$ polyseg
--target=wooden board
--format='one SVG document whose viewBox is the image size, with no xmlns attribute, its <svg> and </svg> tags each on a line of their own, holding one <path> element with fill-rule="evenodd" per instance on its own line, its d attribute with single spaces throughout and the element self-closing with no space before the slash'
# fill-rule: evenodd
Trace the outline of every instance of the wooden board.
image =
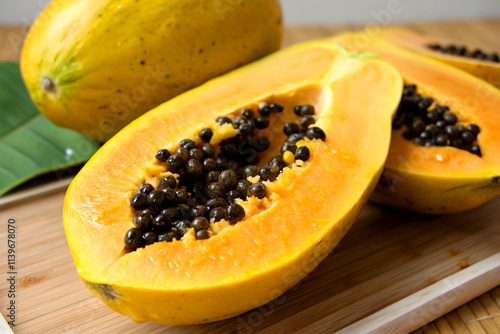
<svg viewBox="0 0 500 334">
<path fill-rule="evenodd" d="M 146 333 L 165 330 L 174 333 L 232 332 L 239 329 L 245 332 L 261 331 L 267 333 L 301 330 L 306 332 L 339 330 L 349 325 L 364 329 L 368 328 L 375 333 L 387 333 L 387 327 L 405 332 L 415 329 L 500 284 L 500 220 L 498 216 L 499 198 L 476 210 L 467 213 L 437 217 L 428 217 L 390 210 L 371 204 L 366 206 L 355 225 L 336 249 L 310 274 L 294 288 L 276 301 L 235 318 L 207 325 L 169 327 L 153 324 L 135 324 L 127 318 L 111 311 L 89 292 L 77 276 L 64 235 L 61 215 L 64 190 L 1 208 L 0 219 L 4 224 L 10 218 L 14 218 L 17 224 L 18 324 L 15 328 L 16 333 L 75 333 L 86 332 Z M 5 227 L 0 234 L 1 246 L 6 244 Z M 0 304 L 3 314 L 7 300 L 4 293 Z M 1 249 L 2 262 L 6 257 L 6 246 Z M 351 324 L 369 316 L 359 324 Z M 357 333 L 346 329 L 345 333 Z"/>
<path fill-rule="evenodd" d="M 500 285 L 497 288 L 493 289 L 473 300 L 465 304 L 417 330 L 411 334 L 418 334 L 437 333 L 436 330 L 441 334 L 452 334 L 456 333 L 465 334 L 469 334 L 500 333 Z"/>
<path fill-rule="evenodd" d="M 500 197 L 477 209 L 463 214 L 432 217 L 407 213 L 368 204 L 362 212 L 355 225 L 334 251 L 311 273 L 295 287 L 273 302 L 237 317 L 216 323 L 193 326 L 165 326 L 149 323 L 137 325 L 126 317 L 110 310 L 91 294 L 77 276 L 64 235 L 62 220 L 62 204 L 66 186 L 62 184 L 51 188 L 42 194 L 35 193 L 0 202 L 0 266 L 2 270 L 0 305 L 1 314 L 5 315 L 8 301 L 6 294 L 7 222 L 10 217 L 16 219 L 17 325 L 14 329 L 16 333 L 202 333 L 236 332 L 249 333 L 332 332 L 341 330 L 345 333 L 369 332 L 374 333 L 407 333 L 420 327 L 500 284 Z M 500 31 L 500 21 L 469 21 L 412 25 L 418 30 L 490 50 L 500 50 L 500 43 L 495 32 Z M 288 28 L 285 40 L 287 44 L 316 37 L 327 36 L 347 28 L 323 28 Z M 18 53 L 5 36 L 10 33 L 22 35 L 21 27 L 0 30 L 0 54 L 3 59 L 17 59 Z M 425 330 L 430 333 L 439 326 L 433 323 Z M 492 320 L 490 329 L 493 334 L 498 323 Z"/>
</svg>

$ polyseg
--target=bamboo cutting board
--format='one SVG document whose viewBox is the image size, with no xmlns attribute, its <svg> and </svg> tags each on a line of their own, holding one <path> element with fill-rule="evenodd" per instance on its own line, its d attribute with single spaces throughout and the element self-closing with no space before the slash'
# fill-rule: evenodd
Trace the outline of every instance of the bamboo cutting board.
<svg viewBox="0 0 500 334">
<path fill-rule="evenodd" d="M 363 333 L 371 331 L 382 333 L 408 332 L 419 327 L 500 284 L 500 235 L 499 198 L 474 211 L 450 216 L 428 217 L 391 210 L 368 203 L 353 228 L 334 251 L 310 274 L 295 287 L 273 302 L 235 318 L 211 324 L 192 326 L 164 326 L 153 324 L 135 324 L 127 318 L 111 311 L 88 291 L 77 275 L 65 240 L 61 216 L 65 187 L 43 194 L 0 207 L 2 223 L 13 217 L 18 227 L 17 233 L 18 323 L 15 333 L 136 333 L 167 332 L 172 333 L 241 332 L 288 333 L 298 330 L 305 332 L 329 332 L 351 326 L 340 333 Z M 7 299 L 3 292 L 0 307 L 4 315 Z M 4 228 L 0 236 L 2 245 L 6 245 Z M 6 258 L 5 246 L 2 248 L 2 259 Z M 352 324 L 366 317 L 360 323 Z"/>
<path fill-rule="evenodd" d="M 62 223 L 62 205 L 67 183 L 63 180 L 44 189 L 0 199 L 0 263 L 2 270 L 0 305 L 1 314 L 5 315 L 8 301 L 6 294 L 7 222 L 10 217 L 16 219 L 17 285 L 16 302 L 17 310 L 16 333 L 231 333 L 239 332 L 246 333 L 334 332 L 347 333 L 407 333 L 418 328 L 500 284 L 500 197 L 475 210 L 466 213 L 435 217 L 412 214 L 368 204 L 362 212 L 355 225 L 334 251 L 311 273 L 295 287 L 273 302 L 234 318 L 210 324 L 191 326 L 165 326 L 149 323 L 137 325 L 126 317 L 110 310 L 89 292 L 77 276 L 65 238 Z M 470 22 L 411 25 L 418 30 L 489 50 L 500 50 L 500 43 L 495 32 L 500 31 L 500 21 Z M 334 34 L 342 28 L 296 28 L 287 30 L 286 44 Z M 0 47 L 2 59 L 17 59 L 19 51 L 7 36 L 12 33 L 22 35 L 22 29 L 0 29 Z"/>
</svg>

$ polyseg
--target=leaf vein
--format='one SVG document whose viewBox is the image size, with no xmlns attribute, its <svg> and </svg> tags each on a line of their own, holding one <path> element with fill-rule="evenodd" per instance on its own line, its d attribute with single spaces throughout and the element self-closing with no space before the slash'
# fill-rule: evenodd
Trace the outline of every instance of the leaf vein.
<svg viewBox="0 0 500 334">
<path fill-rule="evenodd" d="M 17 150 L 8 143 L 3 143 L 3 147 L 10 149 L 13 154 L 19 156 L 24 160 L 31 163 L 31 164 L 36 166 L 36 167 L 40 168 L 43 167 L 30 157 L 22 152 L 21 152 Z"/>
<path fill-rule="evenodd" d="M 45 143 L 47 146 L 51 147 L 57 151 L 61 152 L 64 157 L 66 154 L 66 153 L 62 148 L 58 146 L 48 139 L 35 131 L 33 129 L 27 128 L 26 131 L 27 132 L 33 135 L 33 137 L 34 137 L 38 138 L 41 142 Z"/>
<path fill-rule="evenodd" d="M 18 125 L 17 127 L 3 135 L 4 136 L 0 137 L 0 142 L 4 140 L 11 135 L 17 132 L 22 130 L 22 128 L 24 128 L 28 126 L 42 116 L 43 115 L 39 114 Z"/>
<path fill-rule="evenodd" d="M 7 169 L 1 166 L 0 167 L 0 172 L 1 172 L 8 177 L 10 177 L 13 181 L 17 181 L 17 176 L 11 172 Z"/>
</svg>

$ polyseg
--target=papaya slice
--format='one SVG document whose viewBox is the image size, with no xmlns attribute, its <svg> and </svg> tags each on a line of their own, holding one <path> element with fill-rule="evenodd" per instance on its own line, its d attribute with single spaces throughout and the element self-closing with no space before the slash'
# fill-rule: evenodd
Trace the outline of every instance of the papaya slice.
<svg viewBox="0 0 500 334">
<path fill-rule="evenodd" d="M 376 184 L 389 149 L 391 125 L 402 91 L 402 78 L 392 66 L 372 55 L 352 54 L 328 42 L 320 41 L 293 46 L 207 83 L 156 108 L 134 121 L 105 144 L 83 168 L 69 187 L 64 204 L 64 224 L 68 242 L 79 274 L 93 293 L 111 308 L 128 316 L 137 322 L 149 321 L 166 324 L 193 324 L 219 320 L 234 316 L 272 300 L 293 286 L 317 265 L 333 248 L 349 229 Z M 124 237 L 134 225 L 135 210 L 131 208 L 131 198 L 140 192 L 145 182 L 160 188 L 159 181 L 167 171 L 163 150 L 178 152 L 180 141 L 184 147 L 192 146 L 189 137 L 200 146 L 199 137 L 210 139 L 210 144 L 217 147 L 237 132 L 231 124 L 224 121 L 226 116 L 236 122 L 236 116 L 251 109 L 264 113 L 263 101 L 283 106 L 268 116 L 269 127 L 254 130 L 270 139 L 269 149 L 258 153 L 264 166 L 268 158 L 278 154 L 286 136 L 282 128 L 296 118 L 294 106 L 307 106 L 315 108 L 315 125 L 325 134 L 319 139 L 303 138 L 296 145 L 308 147 L 310 155 L 285 166 L 274 181 L 263 181 L 268 190 L 264 197 L 256 195 L 234 200 L 244 211 L 244 217 L 234 224 L 211 219 L 210 238 L 199 237 L 191 227 L 180 240 L 156 242 L 131 250 L 124 245 Z M 284 151 L 283 159 L 290 162 L 290 151 Z M 265 176 L 247 177 L 253 182 Z"/>
<path fill-rule="evenodd" d="M 481 151 L 479 156 L 467 150 L 448 145 L 424 147 L 405 138 L 404 133 L 408 126 L 393 130 L 390 150 L 382 178 L 372 198 L 376 202 L 406 210 L 432 214 L 451 213 L 472 209 L 500 194 L 500 115 L 497 108 L 500 103 L 500 91 L 490 84 L 452 66 L 407 50 L 385 39 L 371 36 L 361 32 L 340 34 L 331 40 L 349 49 L 374 53 L 395 66 L 402 74 L 406 84 L 415 84 L 421 96 L 430 97 L 437 103 L 448 108 L 458 117 L 457 128 L 461 125 L 468 127 L 471 123 L 479 126 L 480 132 L 477 136 L 477 144 Z M 432 111 L 433 104 L 423 112 Z M 446 128 L 437 131 L 446 133 Z"/>
<path fill-rule="evenodd" d="M 392 42 L 400 46 L 423 55 L 440 61 L 463 70 L 484 80 L 496 86 L 500 86 L 500 61 L 499 56 L 496 52 L 487 53 L 479 49 L 475 49 L 467 48 L 467 46 L 457 45 L 450 41 L 439 40 L 435 38 L 406 29 L 398 28 L 386 28 L 381 30 L 379 36 Z"/>
</svg>

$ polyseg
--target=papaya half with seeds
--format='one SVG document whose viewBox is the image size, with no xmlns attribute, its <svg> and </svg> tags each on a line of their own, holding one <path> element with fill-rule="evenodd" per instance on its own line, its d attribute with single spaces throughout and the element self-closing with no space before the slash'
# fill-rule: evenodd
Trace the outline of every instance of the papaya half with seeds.
<svg viewBox="0 0 500 334">
<path fill-rule="evenodd" d="M 49 4 L 32 26 L 24 44 L 21 59 L 22 74 L 33 101 L 47 118 L 58 125 L 72 129 L 100 141 L 105 141 L 138 116 L 181 93 L 199 85 L 208 80 L 266 55 L 280 48 L 282 34 L 282 15 L 279 0 L 232 1 L 208 0 L 117 1 L 107 0 L 55 0 Z"/>
<path fill-rule="evenodd" d="M 400 46 L 423 55 L 440 61 L 461 69 L 483 79 L 496 86 L 500 86 L 500 58 L 498 54 L 494 52 L 490 53 L 485 52 L 479 49 L 473 49 L 450 42 L 441 41 L 432 37 L 409 30 L 400 28 L 386 28 L 381 30 L 379 36 L 392 42 Z"/>
<path fill-rule="evenodd" d="M 196 324 L 229 318 L 268 302 L 285 292 L 311 271 L 334 247 L 349 229 L 377 182 L 389 149 L 392 119 L 400 99 L 403 83 L 401 76 L 392 66 L 372 55 L 352 54 L 328 42 L 311 42 L 291 47 L 211 81 L 161 105 L 131 123 L 105 144 L 82 169 L 69 187 L 64 204 L 64 222 L 66 235 L 79 275 L 96 295 L 111 308 L 128 316 L 137 322 L 149 321 L 166 324 Z M 219 157 L 222 153 L 247 157 L 245 147 L 237 147 L 238 152 L 230 152 L 232 139 L 255 140 L 264 146 L 251 152 L 257 152 L 257 158 L 248 156 L 254 165 L 233 174 L 249 176 L 243 182 L 251 183 L 246 198 L 230 199 L 232 191 L 213 202 L 229 202 L 224 219 L 210 216 L 210 226 L 207 230 L 205 218 L 188 220 L 191 204 L 182 190 L 200 191 L 195 210 L 201 212 L 199 202 L 209 206 L 197 184 L 211 179 L 211 175 L 195 176 L 197 162 L 190 163 L 200 151 L 217 160 L 217 168 L 231 168 L 231 163 Z M 168 221 L 172 206 L 157 212 L 159 202 L 173 195 L 171 187 L 176 187 L 177 200 L 187 204 L 177 204 L 177 215 L 184 215 L 176 225 L 174 234 L 182 232 L 183 238 L 149 239 L 155 232 L 143 233 L 144 243 L 131 249 L 141 225 L 148 223 L 142 217 L 153 218 L 154 224 Z M 218 174 L 221 185 L 230 184 L 233 173 L 228 170 Z M 271 177 L 266 173 L 275 171 L 266 164 L 272 156 L 279 167 L 279 173 Z M 207 186 L 210 198 L 221 189 L 216 182 Z M 182 167 L 184 149 L 190 149 L 186 168 Z M 243 125 L 255 123 L 254 136 Z M 287 125 L 300 120 L 301 128 Z M 253 167 L 261 169 L 258 175 L 250 171 Z M 141 192 L 149 193 L 144 204 Z M 248 120 L 240 124 L 240 113 Z M 286 126 L 289 136 L 282 130 Z"/>
<path fill-rule="evenodd" d="M 374 37 L 366 38 L 366 33 L 344 33 L 334 37 L 332 41 L 340 44 L 349 50 L 355 50 L 374 53 L 395 66 L 401 73 L 407 85 L 395 121 L 399 120 L 399 124 L 394 124 L 390 150 L 383 175 L 372 197 L 374 201 L 401 209 L 431 214 L 451 213 L 472 209 L 500 194 L 500 114 L 497 109 L 500 104 L 500 91 L 491 85 L 480 79 L 456 68 L 430 58 L 425 57 L 400 47 L 385 39 Z"/>
</svg>

